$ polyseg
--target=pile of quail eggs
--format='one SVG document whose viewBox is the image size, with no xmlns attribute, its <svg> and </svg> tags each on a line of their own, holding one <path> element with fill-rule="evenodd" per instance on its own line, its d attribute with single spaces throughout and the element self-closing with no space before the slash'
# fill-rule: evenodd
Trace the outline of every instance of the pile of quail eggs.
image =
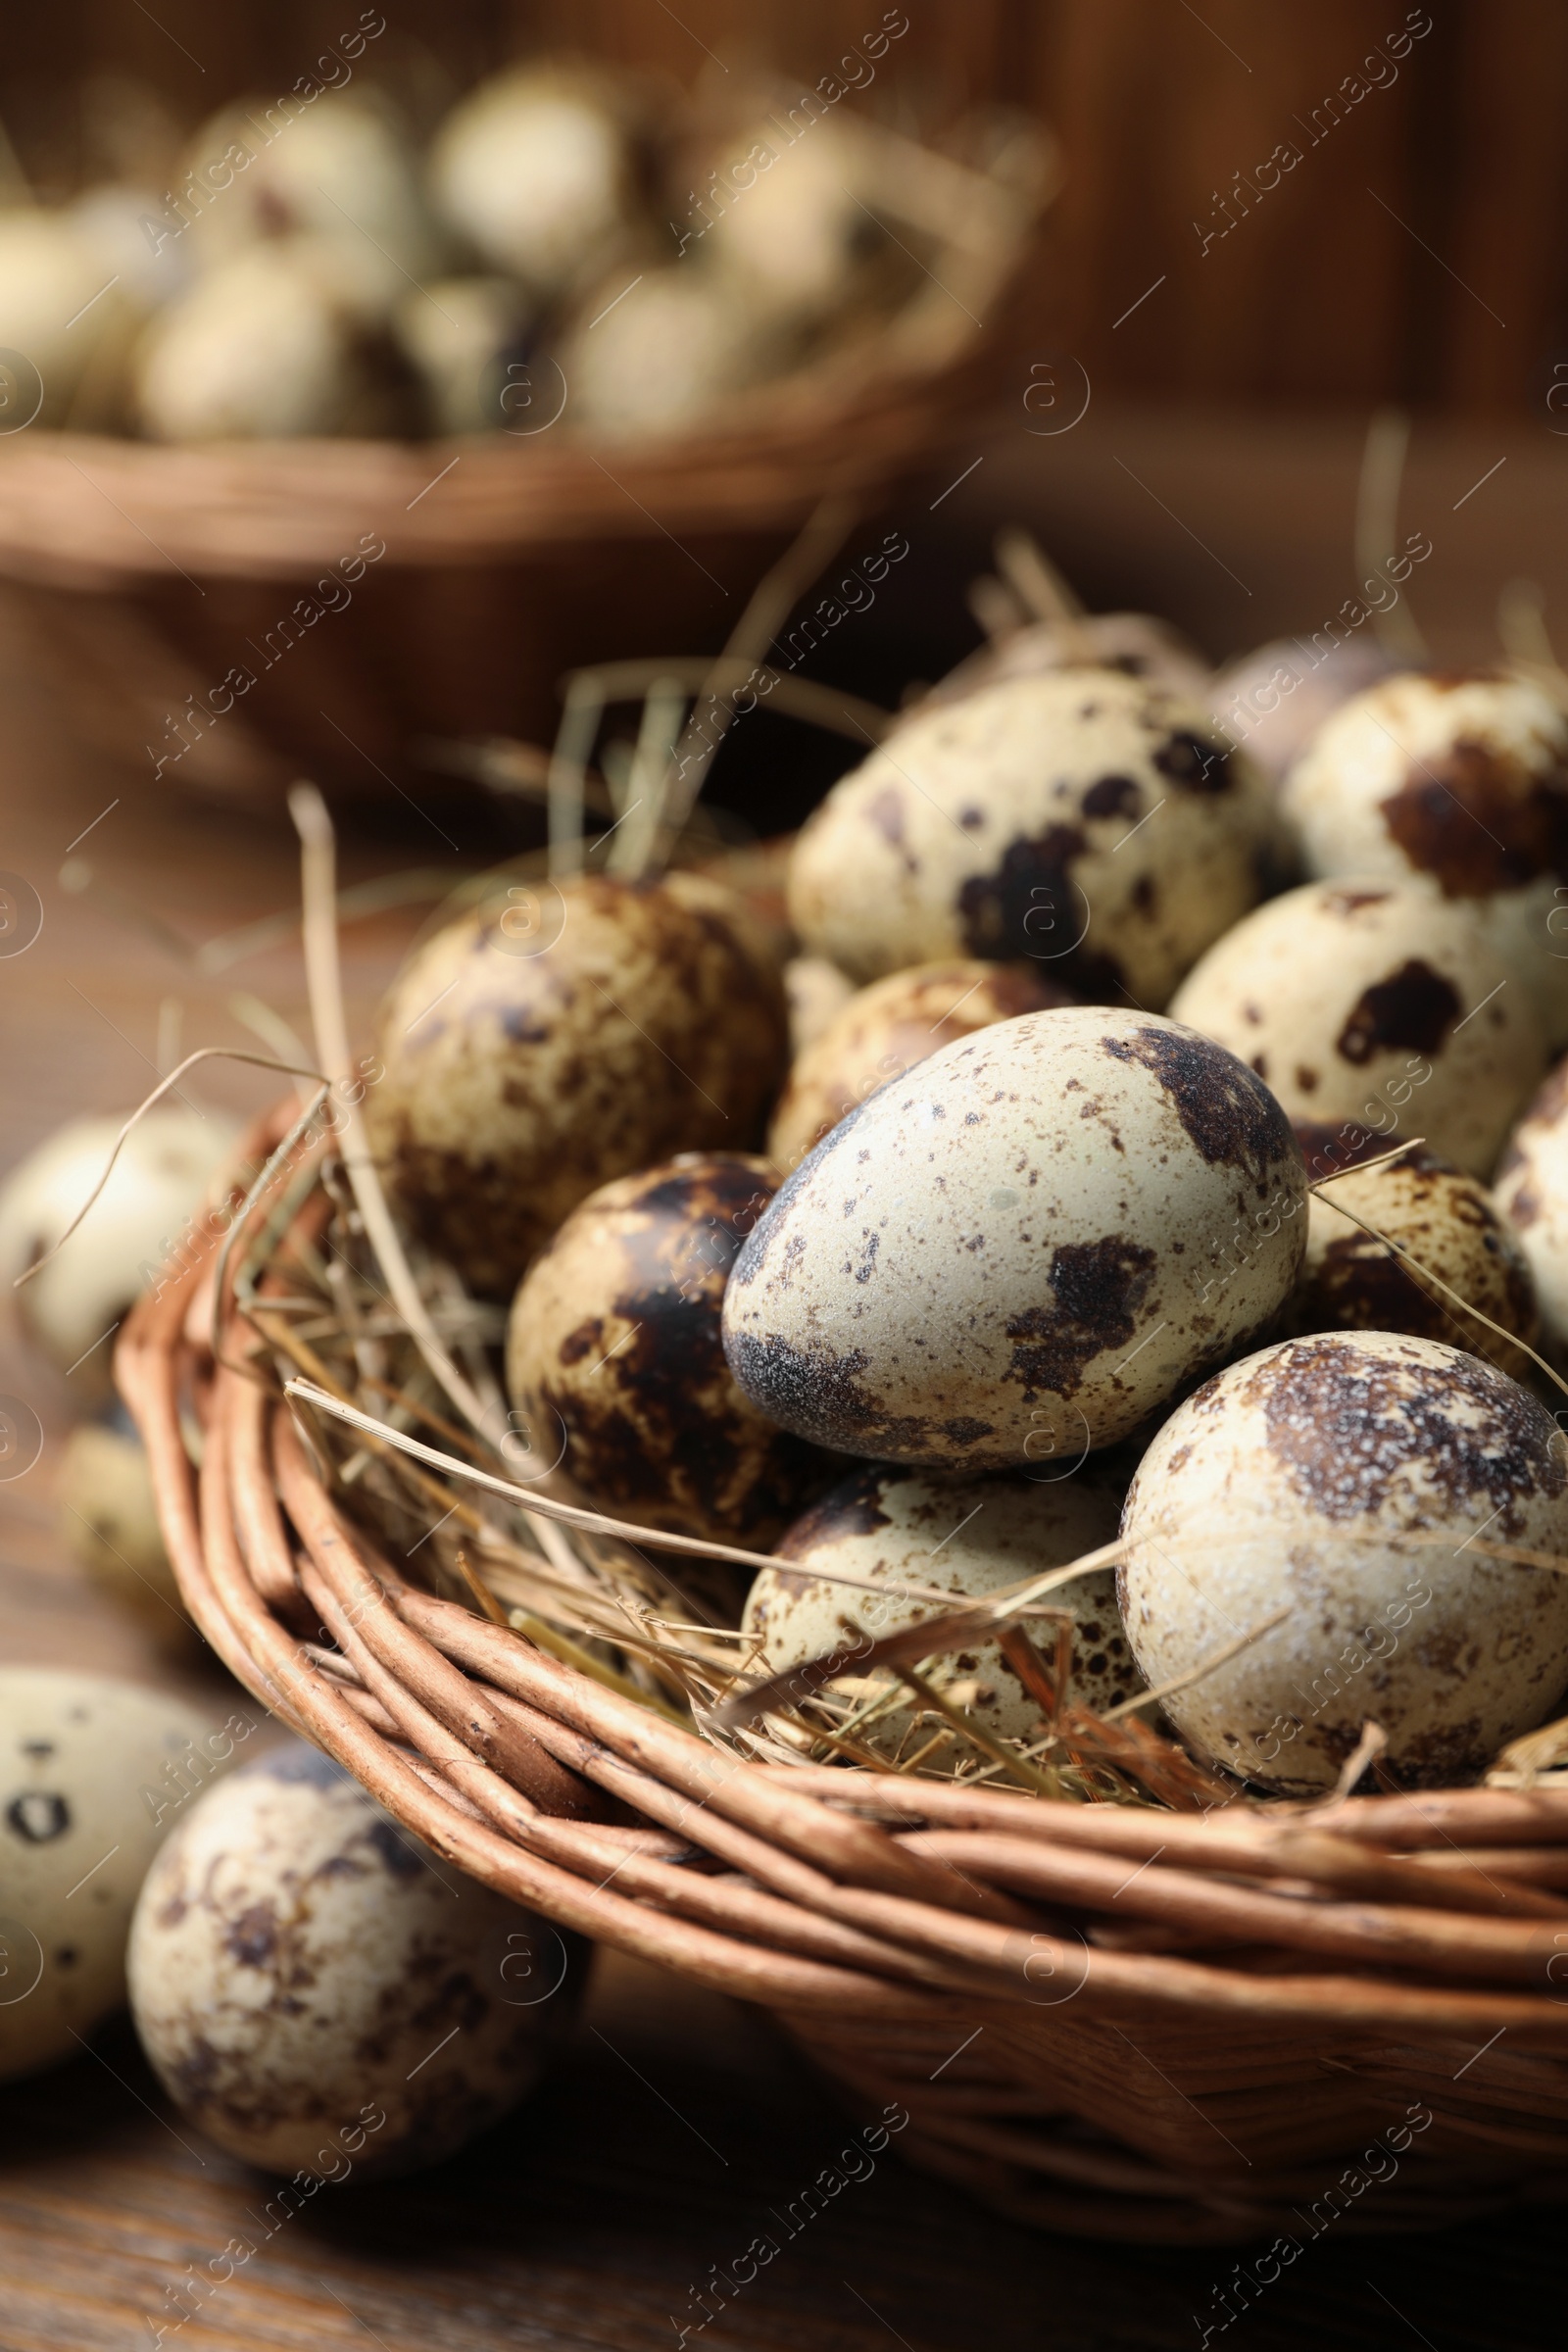
<svg viewBox="0 0 1568 2352">
<path fill-rule="evenodd" d="M 329 80 L 305 75 L 287 95 L 236 100 L 182 141 L 172 129 L 140 141 L 131 163 L 64 202 L 0 212 L 0 308 L 19 371 L 16 392 L 46 424 L 127 431 L 170 443 L 329 435 L 534 435 L 557 423 L 611 436 L 687 432 L 752 388 L 869 340 L 925 293 L 944 220 L 961 208 L 910 166 L 920 151 L 824 91 L 781 91 L 763 82 L 707 111 L 646 77 L 551 58 L 512 67 L 478 83 L 424 131 L 425 91 L 402 104 L 375 72 L 385 21 L 368 10 Z M 966 184 L 981 177 L 942 157 L 928 167 Z M 1021 132 L 1002 141 L 1027 180 Z M 996 138 L 972 161 L 996 169 Z"/>
<path fill-rule="evenodd" d="M 417 942 L 384 1002 L 368 1141 L 406 1232 L 507 1316 L 504 1370 L 520 1438 L 589 1500 L 635 1526 L 772 1555 L 730 1598 L 744 1675 L 774 1677 L 911 1627 L 1052 1577 L 1054 1707 L 1144 1715 L 1239 1797 L 1320 1796 L 1374 1763 L 1389 1787 L 1463 1783 L 1560 1708 L 1568 1674 L 1568 1425 L 1549 1373 L 1568 1358 L 1568 1061 L 1557 908 L 1568 892 L 1568 717 L 1539 683 L 1341 664 L 1286 759 L 1253 760 L 1233 698 L 1164 627 L 1128 615 L 1067 641 L 1041 622 L 931 691 L 824 801 L 788 852 L 787 934 L 714 873 L 558 875 L 518 929 L 506 876 Z M 49 1986 L 20 2059 L 0 2002 L 0 2067 L 45 2062 L 118 1999 L 130 1903 L 129 1987 L 144 2045 L 167 2085 L 221 2143 L 268 2166 L 322 2169 L 340 2125 L 378 2114 L 368 2164 L 389 2169 L 449 2147 L 522 2091 L 565 2007 L 514 2000 L 549 1932 L 466 1886 L 461 1919 L 431 1893 L 433 1863 L 319 1758 L 282 1748 L 145 1824 L 99 1772 L 89 1707 L 122 1704 L 136 1774 L 196 1734 L 176 1713 L 14 1678 L 0 1692 L 19 1914 Z M 862 1760 L 960 1776 L 1056 1738 L 1019 1645 L 985 1633 L 900 1678 L 875 1659 L 820 1683 Z M 138 1286 L 153 1234 L 207 1175 L 191 1137 L 150 1121 L 89 1247 L 25 1295 L 36 1337 L 64 1365 Z M 97 1132 L 48 1146 L 0 1199 L 0 1260 L 24 1265 L 77 1205 Z M 407 2091 L 447 2033 L 452 1983 L 466 1985 L 464 2057 Z M 349 2041 L 388 2054 L 373 2082 L 339 2059 Z"/>
</svg>

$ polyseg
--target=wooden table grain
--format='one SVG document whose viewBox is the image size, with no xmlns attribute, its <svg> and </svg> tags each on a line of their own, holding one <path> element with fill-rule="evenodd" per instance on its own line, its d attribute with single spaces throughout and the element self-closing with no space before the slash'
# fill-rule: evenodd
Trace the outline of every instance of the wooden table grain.
<svg viewBox="0 0 1568 2352">
<path fill-rule="evenodd" d="M 1034 2236 L 901 2166 L 893 2147 L 805 2225 L 798 2200 L 867 2119 L 845 2111 L 762 2018 L 644 1967 L 602 1954 L 577 2031 L 539 2094 L 444 2166 L 399 2182 L 328 2186 L 286 2224 L 267 2229 L 268 2180 L 215 2149 L 164 2100 L 122 2019 L 75 2063 L 0 2090 L 0 2352 L 123 2352 L 161 2340 L 185 2352 L 641 2352 L 694 2342 L 760 2352 L 1171 2352 L 1227 2336 L 1264 2352 L 1332 2340 L 1356 2352 L 1526 2352 L 1561 2342 L 1561 2210 L 1531 2210 L 1412 2240 L 1324 2232 L 1274 2283 L 1247 2288 L 1228 2328 L 1216 2321 L 1238 2255 L 1094 2245 Z M 303 1027 L 305 992 L 297 953 L 287 944 L 206 980 L 176 951 L 291 903 L 296 865 L 287 828 L 167 797 L 79 754 L 16 646 L 0 636 L 0 867 L 28 876 L 44 899 L 44 931 L 24 955 L 0 959 L 0 1164 L 9 1164 L 74 1109 L 123 1109 L 143 1093 L 177 1000 L 185 1045 L 250 1042 L 230 1000 L 248 989 Z M 0 1313 L 0 1389 L 27 1396 L 47 1431 L 37 1469 L 0 1489 L 0 1658 L 64 1663 L 221 1693 L 216 1668 L 173 1663 L 143 1626 L 115 1612 L 71 1565 L 55 1531 L 52 1480 L 74 1400 Z M 416 916 L 405 913 L 355 926 L 346 937 L 351 1008 L 362 1027 Z M 407 832 L 345 845 L 347 877 L 458 857 Z M 190 1088 L 198 1103 L 240 1112 L 268 1099 L 267 1076 L 212 1064 Z M 179 2322 L 181 2281 L 231 2245 L 252 2247 L 222 2283 Z M 1140 472 L 1193 458 L 1148 423 L 1117 441 Z M 778 2256 L 736 2294 L 716 2284 L 758 2234 L 778 2242 Z M 91 871 L 74 896 L 57 879 L 68 856 Z M 1063 527 L 1076 527 L 1074 478 L 1058 489 Z"/>
</svg>

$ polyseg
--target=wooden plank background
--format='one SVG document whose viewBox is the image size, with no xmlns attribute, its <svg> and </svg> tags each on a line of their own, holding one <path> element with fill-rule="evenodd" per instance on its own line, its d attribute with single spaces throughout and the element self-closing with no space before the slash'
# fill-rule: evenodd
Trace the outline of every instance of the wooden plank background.
<svg viewBox="0 0 1568 2352">
<path fill-rule="evenodd" d="M 1544 417 L 1553 365 L 1568 356 L 1568 10 L 1557 0 L 908 0 L 909 30 L 888 51 L 862 103 L 902 121 L 934 123 L 973 101 L 1000 99 L 1039 109 L 1059 130 L 1070 172 L 1040 264 L 1059 344 L 1086 364 L 1098 390 L 1162 399 L 1322 405 L 1389 398 L 1449 412 Z M 116 0 L 64 0 L 13 14 L 0 66 L 0 112 L 24 155 L 57 172 L 82 156 L 82 74 L 134 76 L 156 87 L 184 124 L 242 91 L 275 98 L 360 17 L 360 0 L 161 0 L 155 14 Z M 876 0 L 402 0 L 359 69 L 435 93 L 520 50 L 558 44 L 721 87 L 727 75 L 760 61 L 810 83 L 884 17 Z M 1312 144 L 1314 112 L 1357 74 L 1379 80 Z M 1240 174 L 1248 216 L 1204 251 L 1195 221 L 1225 223 L 1215 205 Z M 1245 185 L 1284 140 L 1302 157 L 1271 193 L 1248 197 Z M 1409 21 L 1431 24 L 1402 61 L 1362 65 Z M 1130 318 L 1120 315 L 1161 279 Z"/>
</svg>

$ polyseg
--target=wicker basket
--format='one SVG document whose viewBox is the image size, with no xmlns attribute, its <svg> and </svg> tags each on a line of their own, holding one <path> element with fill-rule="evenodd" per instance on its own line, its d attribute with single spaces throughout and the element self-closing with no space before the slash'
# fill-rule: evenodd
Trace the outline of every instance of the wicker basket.
<svg viewBox="0 0 1568 2352">
<path fill-rule="evenodd" d="M 104 755 L 234 802 L 272 804 L 303 767 L 341 796 L 420 781 L 411 751 L 423 738 L 554 735 L 562 672 L 588 662 L 719 644 L 760 573 L 825 498 L 847 498 L 869 518 L 901 484 L 927 471 L 999 397 L 1008 365 L 1040 320 L 1038 213 L 1056 188 L 1056 149 L 1042 133 L 1038 186 L 1003 199 L 993 248 L 962 253 L 963 302 L 931 288 L 918 316 L 747 395 L 686 436 L 629 442 L 563 428 L 414 444 L 350 439 L 166 447 L 79 432 L 24 430 L 0 439 L 0 613 L 60 675 L 62 708 Z"/>
<path fill-rule="evenodd" d="M 465 1607 L 414 1587 L 350 1514 L 270 1375 L 255 1325 L 225 1297 L 218 1361 L 210 1351 L 216 1261 L 197 1255 L 135 1309 L 120 1345 L 116 1375 L 148 1445 L 167 1543 L 191 1612 L 212 1646 L 262 1703 L 344 1764 L 399 1821 L 466 1872 L 571 1929 L 770 2009 L 863 2114 L 905 2109 L 904 2153 L 1014 2216 L 1068 2232 L 1181 2243 L 1431 2227 L 1521 2195 L 1568 2186 L 1568 1801 L 1558 1790 L 1494 1788 L 1198 1813 L 1061 1802 L 895 1774 L 741 1761 Z M 314 1239 L 329 1208 L 318 1185 L 293 1229 Z M 192 1413 L 203 1432 L 197 1472 L 181 1425 Z M 257 1296 L 288 1287 L 273 1265 Z M 277 1143 L 293 1104 L 260 1140 Z"/>
</svg>

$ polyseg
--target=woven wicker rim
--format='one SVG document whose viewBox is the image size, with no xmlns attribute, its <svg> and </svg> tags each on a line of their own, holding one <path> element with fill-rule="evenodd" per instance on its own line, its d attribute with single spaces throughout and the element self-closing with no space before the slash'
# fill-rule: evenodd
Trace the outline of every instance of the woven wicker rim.
<svg viewBox="0 0 1568 2352">
<path fill-rule="evenodd" d="M 459 1867 L 563 1925 L 785 2013 L 930 2023 L 952 2014 L 952 1995 L 1021 2011 L 1072 1997 L 1088 2015 L 1237 2020 L 1411 2041 L 1508 2034 L 1511 2051 L 1567 2052 L 1568 1799 L 1555 1789 L 1464 1789 L 1181 1817 L 1158 1809 L 1068 1804 L 852 1768 L 779 1767 L 736 1759 L 539 1650 L 519 1635 L 411 1586 L 331 1493 L 288 1404 L 238 1361 L 259 1355 L 256 1333 L 226 1300 L 220 1364 L 206 1352 L 215 1263 L 209 1254 L 142 1300 L 125 1326 L 116 1374 L 148 1446 L 163 1527 L 182 1592 L 201 1632 L 255 1697 L 341 1762 L 402 1823 Z M 193 1406 L 204 1436 L 198 1475 L 181 1433 L 181 1404 Z M 328 1204 L 318 1191 L 299 1215 L 318 1229 Z"/>
</svg>

